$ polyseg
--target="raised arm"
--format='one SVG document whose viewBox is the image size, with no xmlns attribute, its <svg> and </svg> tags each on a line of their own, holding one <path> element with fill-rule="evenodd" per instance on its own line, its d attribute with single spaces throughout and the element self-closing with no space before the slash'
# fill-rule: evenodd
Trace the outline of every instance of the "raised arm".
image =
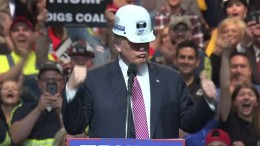
<svg viewBox="0 0 260 146">
<path fill-rule="evenodd" d="M 50 40 L 48 34 L 47 27 L 45 25 L 46 20 L 47 22 L 48 12 L 45 8 L 37 17 L 39 29 L 36 35 L 38 35 L 36 41 L 36 57 L 37 65 L 44 63 L 47 59 L 48 57 L 49 45 Z"/>
<path fill-rule="evenodd" d="M 30 113 L 29 113 L 24 117 L 23 118 L 18 120 L 17 115 L 21 114 L 20 110 L 18 108 L 14 114 L 13 120 L 14 120 L 10 128 L 10 133 L 13 143 L 18 144 L 22 142 L 29 137 L 35 125 L 35 124 L 39 118 L 40 114 L 45 111 L 47 106 L 50 104 L 48 103 L 52 103 L 56 100 L 54 99 L 52 99 L 50 93 L 46 92 L 44 92 L 41 96 L 37 106 L 33 109 L 32 109 Z"/>
<path fill-rule="evenodd" d="M 1 73 L 0 74 L 0 85 L 3 81 L 7 80 L 12 79 L 17 79 L 15 78 L 19 79 L 17 78 L 22 74 L 22 70 L 26 62 L 28 57 L 29 51 L 28 52 L 24 52 L 24 54 L 23 54 L 20 62 L 15 65 L 9 70 L 7 72 Z"/>
<path fill-rule="evenodd" d="M 230 65 L 229 58 L 231 51 L 231 49 L 224 49 L 222 53 L 220 73 L 220 86 L 221 90 L 220 95 L 220 100 L 218 106 L 218 118 L 222 121 L 226 121 L 230 112 L 231 106 L 231 101 L 230 84 L 230 75 L 229 71 Z"/>
<path fill-rule="evenodd" d="M 85 104 L 91 103 L 87 101 L 90 98 L 86 98 L 85 92 L 88 92 L 84 90 L 88 90 L 85 85 L 84 81 L 87 75 L 87 68 L 83 66 L 78 66 L 77 64 L 74 68 L 72 73 L 66 85 L 64 96 L 65 96 L 62 105 L 62 114 L 64 126 L 67 132 L 72 135 L 83 133 L 88 123 L 87 119 L 88 120 L 89 119 L 84 116 L 86 115 L 90 116 L 91 115 L 86 107 L 90 107 L 91 106 Z"/>
</svg>

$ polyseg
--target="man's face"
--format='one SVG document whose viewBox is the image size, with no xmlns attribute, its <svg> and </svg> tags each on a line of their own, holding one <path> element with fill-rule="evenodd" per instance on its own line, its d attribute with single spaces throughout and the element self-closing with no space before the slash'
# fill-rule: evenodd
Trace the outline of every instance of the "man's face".
<svg viewBox="0 0 260 146">
<path fill-rule="evenodd" d="M 196 57 L 196 53 L 195 53 L 194 49 L 190 48 L 191 47 L 188 47 L 180 49 L 177 56 L 176 57 L 175 64 L 176 66 L 183 75 L 193 75 L 195 70 L 199 65 L 199 58 Z"/>
<path fill-rule="evenodd" d="M 134 63 L 132 64 L 140 65 L 146 63 L 148 59 L 149 43 L 133 43 L 127 40 L 129 39 L 126 38 L 122 38 L 122 39 L 115 47 L 118 52 L 119 52 L 121 57 L 125 63 L 129 64 Z"/>
<path fill-rule="evenodd" d="M 260 24 L 255 23 L 255 25 L 254 23 L 250 30 L 253 36 L 253 41 L 255 45 L 259 48 L 260 46 Z M 260 22 L 260 16 L 258 21 Z"/>
<path fill-rule="evenodd" d="M 75 55 L 71 56 L 71 67 L 73 68 L 76 64 L 78 65 L 87 66 L 87 68 L 89 68 L 93 66 L 93 64 L 92 57 L 91 57 L 84 55 Z"/>
<path fill-rule="evenodd" d="M 228 145 L 223 142 L 218 140 L 216 140 L 208 144 L 206 145 L 208 146 L 226 146 Z"/>
<path fill-rule="evenodd" d="M 181 1 L 182 0 L 168 0 L 168 3 L 170 7 L 175 7 L 180 5 Z"/>
<path fill-rule="evenodd" d="M 65 83 L 65 79 L 61 74 L 56 71 L 50 70 L 46 70 L 48 71 L 44 71 L 40 76 L 38 80 L 38 84 L 42 92 L 46 92 L 47 90 L 47 84 L 49 83 L 53 83 L 53 82 L 57 84 L 57 92 L 60 93 L 61 93 L 64 87 Z"/>
<path fill-rule="evenodd" d="M 24 49 L 31 49 L 33 40 L 32 37 L 33 33 L 31 29 L 24 23 L 16 23 L 13 27 L 10 32 L 10 35 L 15 47 L 15 50 L 13 51 L 19 52 Z"/>
<path fill-rule="evenodd" d="M 183 41 L 186 40 L 190 40 L 191 38 L 191 32 L 187 25 L 186 25 L 182 23 L 178 24 L 175 27 L 171 28 L 170 33 L 170 38 L 173 44 L 178 44 Z"/>
<path fill-rule="evenodd" d="M 230 61 L 230 70 L 231 82 L 235 84 L 236 85 L 244 83 L 250 83 L 251 79 L 252 71 L 248 60 L 245 56 L 239 55 L 235 55 L 237 56 L 232 57 Z"/>
</svg>

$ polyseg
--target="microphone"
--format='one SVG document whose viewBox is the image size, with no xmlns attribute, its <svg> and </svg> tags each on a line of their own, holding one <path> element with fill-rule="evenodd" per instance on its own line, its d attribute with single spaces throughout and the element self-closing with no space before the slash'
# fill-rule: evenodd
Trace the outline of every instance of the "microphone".
<svg viewBox="0 0 260 146">
<path fill-rule="evenodd" d="M 134 79 L 135 75 L 136 77 L 137 71 L 137 66 L 134 64 L 130 64 L 128 67 L 128 69 L 127 74 L 129 78 L 128 79 L 128 83 L 127 98 L 127 109 L 126 116 L 125 131 L 125 138 L 128 138 L 130 129 L 129 124 L 131 116 L 130 112 L 131 110 L 131 103 L 130 105 L 131 100 L 130 100 L 132 96 L 132 90 Z"/>
<path fill-rule="evenodd" d="M 130 64 L 128 68 L 127 74 L 129 78 L 128 79 L 128 93 L 131 97 L 132 93 L 132 87 L 134 80 L 135 75 L 136 77 L 137 71 L 137 66 L 134 64 Z"/>
</svg>

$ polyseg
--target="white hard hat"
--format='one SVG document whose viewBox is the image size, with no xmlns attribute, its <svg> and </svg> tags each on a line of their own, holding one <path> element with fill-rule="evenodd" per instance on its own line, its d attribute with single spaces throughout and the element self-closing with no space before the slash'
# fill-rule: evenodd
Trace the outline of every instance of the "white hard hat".
<svg viewBox="0 0 260 146">
<path fill-rule="evenodd" d="M 143 43 L 150 42 L 156 39 L 153 33 L 152 27 L 151 18 L 149 14 L 146 9 L 140 6 L 132 5 L 127 5 L 122 7 L 116 12 L 115 17 L 113 30 L 112 30 L 114 34 L 118 34 L 117 35 L 126 37 L 130 42 L 137 43 Z"/>
</svg>

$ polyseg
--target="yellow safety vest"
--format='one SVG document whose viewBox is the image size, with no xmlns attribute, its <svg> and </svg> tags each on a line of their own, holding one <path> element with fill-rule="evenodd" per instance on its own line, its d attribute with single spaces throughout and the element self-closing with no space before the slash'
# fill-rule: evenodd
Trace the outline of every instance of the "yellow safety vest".
<svg viewBox="0 0 260 146">
<path fill-rule="evenodd" d="M 21 56 L 20 56 L 14 52 L 13 52 L 9 55 L 0 55 L 0 73 L 4 73 L 11 69 L 12 67 L 13 66 L 19 63 L 21 60 L 22 59 Z M 33 75 L 38 74 L 39 71 L 36 66 L 36 53 L 32 51 L 29 55 L 24 67 L 23 68 L 23 74 L 26 75 Z M 50 60 L 54 60 L 51 55 L 48 55 L 48 59 Z"/>
<path fill-rule="evenodd" d="M 7 146 L 11 145 L 11 140 L 9 135 L 7 131 L 6 134 L 6 136 L 4 141 L 1 143 L 0 142 L 0 146 Z"/>
<path fill-rule="evenodd" d="M 50 138 L 41 140 L 33 139 L 28 139 L 24 141 L 26 142 L 23 142 L 22 146 L 53 146 L 54 138 Z"/>
</svg>

